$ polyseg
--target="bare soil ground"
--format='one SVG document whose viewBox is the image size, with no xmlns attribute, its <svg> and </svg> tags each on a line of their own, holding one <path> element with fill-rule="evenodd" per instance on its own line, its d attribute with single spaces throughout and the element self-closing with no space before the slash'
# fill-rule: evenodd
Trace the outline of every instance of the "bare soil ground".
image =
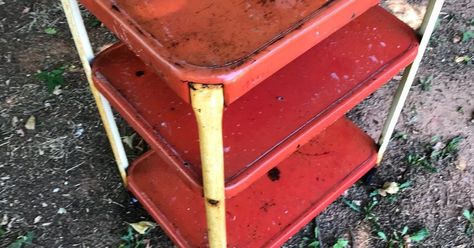
<svg viewBox="0 0 474 248">
<path fill-rule="evenodd" d="M 7 247 L 29 232 L 33 238 L 29 247 L 117 247 L 125 242 L 120 239 L 127 233 L 128 223 L 151 219 L 144 210 L 132 203 L 130 197 L 121 184 L 109 146 L 75 52 L 59 3 L 53 0 L 0 0 L 0 247 Z M 383 241 L 376 232 L 383 232 L 392 243 L 397 240 L 393 232 L 401 232 L 406 225 L 410 234 L 425 227 L 430 235 L 413 246 L 423 247 L 474 247 L 474 236 L 466 233 L 467 221 L 463 216 L 463 209 L 472 211 L 474 204 L 474 71 L 472 59 L 474 55 L 474 39 L 462 40 L 465 33 L 474 30 L 474 2 L 470 0 L 447 1 L 419 74 L 419 82 L 414 86 L 383 164 L 368 182 L 356 184 L 284 246 L 289 247 L 305 247 L 315 239 L 313 231 L 316 227 L 320 233 L 321 247 L 331 247 L 340 237 L 349 241 L 349 247 L 388 247 L 390 242 Z M 354 109 L 349 116 L 373 137 L 377 138 L 387 110 L 389 101 L 397 85 L 396 78 Z M 402 0 L 383 2 L 416 26 L 423 1 L 411 1 L 409 6 Z M 85 17 L 95 49 L 116 40 L 95 19 L 85 13 Z M 38 70 L 49 71 L 63 67 L 65 82 L 55 94 L 48 91 L 46 83 L 37 78 Z M 409 182 L 410 186 L 392 197 L 370 196 L 371 192 L 380 188 L 386 182 Z M 158 227 L 142 238 L 152 247 L 173 247 L 172 243 Z M 25 129 L 25 124 L 32 115 L 36 118 L 34 130 Z M 120 123 L 122 134 L 130 136 L 133 132 L 124 123 Z M 140 154 L 140 149 L 128 150 L 132 158 Z M 377 202 L 371 211 L 364 211 L 364 207 Z M 451 142 L 456 137 L 462 138 L 459 144 Z M 146 147 L 136 139 L 135 146 Z"/>
</svg>

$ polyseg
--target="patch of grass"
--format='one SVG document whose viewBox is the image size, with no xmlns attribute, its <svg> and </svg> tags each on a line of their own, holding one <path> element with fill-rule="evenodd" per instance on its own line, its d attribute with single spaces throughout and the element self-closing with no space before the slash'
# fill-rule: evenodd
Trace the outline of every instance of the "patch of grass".
<svg viewBox="0 0 474 248">
<path fill-rule="evenodd" d="M 378 226 L 378 218 L 374 212 L 375 207 L 377 206 L 379 202 L 376 197 L 371 197 L 371 200 L 363 207 L 360 206 L 354 203 L 354 201 L 351 201 L 344 198 L 342 198 L 343 202 L 353 210 L 357 212 L 362 213 L 364 216 L 364 220 L 368 221 Z"/>
<path fill-rule="evenodd" d="M 318 228 L 319 227 L 315 227 L 314 232 L 314 239 L 312 239 L 312 242 L 306 245 L 305 244 L 301 244 L 299 245 L 300 247 L 315 248 L 321 248 L 324 246 L 323 245 L 320 238 L 320 232 Z M 338 238 L 336 242 L 332 247 L 335 248 L 345 248 L 349 245 L 349 241 L 343 238 Z M 306 241 L 310 240 L 311 239 L 304 237 L 306 238 L 302 238 Z"/>
<path fill-rule="evenodd" d="M 315 227 L 314 230 L 314 240 L 306 246 L 309 248 L 320 248 L 322 247 L 322 243 L 320 239 L 320 232 L 318 227 Z M 309 240 L 307 237 L 306 240 Z"/>
<path fill-rule="evenodd" d="M 87 17 L 86 25 L 89 27 L 94 28 L 100 27 L 102 23 L 101 23 L 95 16 L 91 15 Z"/>
<path fill-rule="evenodd" d="M 464 32 L 463 33 L 462 42 L 467 42 L 474 38 L 474 32 L 472 31 L 466 31 Z"/>
<path fill-rule="evenodd" d="M 456 136 L 448 141 L 446 145 L 443 148 L 439 149 L 432 149 L 430 157 L 435 160 L 441 160 L 449 158 L 453 158 L 456 157 L 459 151 L 459 147 L 460 143 L 463 139 L 464 138 L 460 136 Z"/>
<path fill-rule="evenodd" d="M 343 238 L 339 238 L 336 242 L 332 247 L 335 248 L 345 248 L 349 245 L 349 241 Z"/>
<path fill-rule="evenodd" d="M 420 78 L 419 80 L 419 84 L 418 84 L 422 90 L 423 91 L 430 91 L 432 86 L 433 76 L 434 75 L 431 75 L 423 79 Z"/>
<path fill-rule="evenodd" d="M 410 247 L 410 244 L 415 243 L 421 242 L 429 236 L 429 231 L 425 228 L 423 228 L 410 234 L 408 233 L 409 229 L 406 225 L 401 231 L 393 231 L 392 235 L 388 236 L 385 232 L 381 231 L 378 231 L 377 234 L 378 238 L 388 243 L 388 247 L 390 248 L 394 248 L 398 247 L 399 248 Z"/>
<path fill-rule="evenodd" d="M 402 131 L 398 131 L 393 135 L 393 139 L 398 140 L 407 140 L 408 138 L 408 134 Z"/>
<path fill-rule="evenodd" d="M 432 165 L 432 164 L 426 156 L 418 154 L 408 154 L 407 159 L 408 164 L 415 167 L 419 167 L 427 170 L 430 172 L 438 172 L 438 169 Z"/>
<path fill-rule="evenodd" d="M 64 84 L 64 75 L 66 67 L 64 66 L 52 70 L 50 71 L 42 71 L 37 74 L 37 78 L 42 81 L 46 83 L 47 88 L 49 92 L 53 92 L 56 87 Z"/>
<path fill-rule="evenodd" d="M 149 247 L 149 241 L 144 239 L 144 236 L 149 232 L 147 232 L 143 235 L 142 235 L 138 233 L 130 226 L 128 226 L 127 232 L 123 235 L 121 237 L 122 242 L 119 246 L 119 248 L 144 248 Z"/>
<path fill-rule="evenodd" d="M 415 167 L 419 167 L 427 170 L 431 172 L 438 172 L 439 168 L 435 167 L 435 164 L 448 160 L 456 158 L 459 151 L 459 144 L 464 138 L 460 136 L 456 136 L 445 143 L 438 141 L 439 139 L 435 136 L 429 144 L 425 145 L 425 149 L 421 152 L 408 154 L 407 159 L 408 164 Z"/>
<path fill-rule="evenodd" d="M 49 27 L 44 30 L 44 31 L 46 34 L 53 35 L 57 33 L 57 32 L 56 28 L 52 27 Z"/>
<path fill-rule="evenodd" d="M 468 235 L 472 235 L 474 232 L 474 210 L 470 211 L 466 209 L 463 211 L 463 215 L 467 221 L 468 221 L 466 226 L 465 233 Z"/>
<path fill-rule="evenodd" d="M 33 244 L 32 243 L 34 236 L 33 232 L 27 232 L 26 235 L 22 235 L 17 238 L 17 240 L 12 243 L 7 247 L 9 248 L 21 248 L 25 245 L 29 244 Z"/>
</svg>

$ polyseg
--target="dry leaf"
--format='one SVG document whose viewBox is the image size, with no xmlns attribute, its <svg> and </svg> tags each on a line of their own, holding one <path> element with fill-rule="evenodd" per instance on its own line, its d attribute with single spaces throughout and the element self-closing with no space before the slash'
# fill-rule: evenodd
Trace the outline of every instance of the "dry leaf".
<svg viewBox="0 0 474 248">
<path fill-rule="evenodd" d="M 134 149 L 133 144 L 134 139 L 136 135 L 136 133 L 131 134 L 133 135 L 127 136 L 123 136 L 122 138 L 122 142 L 126 144 L 129 148 L 133 150 Z"/>
<path fill-rule="evenodd" d="M 16 130 L 16 132 L 19 136 L 20 134 L 20 137 L 24 137 L 25 136 L 25 132 L 21 129 L 17 129 L 19 130 Z"/>
<path fill-rule="evenodd" d="M 460 63 L 469 61 L 470 59 L 470 57 L 465 55 L 466 56 L 456 56 L 454 60 L 456 63 Z"/>
<path fill-rule="evenodd" d="M 16 127 L 19 121 L 18 117 L 14 116 L 13 117 L 11 123 L 12 126 L 15 127 Z"/>
<path fill-rule="evenodd" d="M 37 216 L 34 220 L 34 224 L 36 224 L 40 222 L 42 218 L 42 216 Z"/>
<path fill-rule="evenodd" d="M 149 230 L 154 228 L 156 225 L 155 223 L 148 221 L 139 221 L 141 222 L 133 223 L 129 223 L 130 226 L 138 233 L 143 235 L 144 234 Z"/>
<path fill-rule="evenodd" d="M 25 124 L 25 128 L 28 130 L 35 130 L 36 122 L 36 118 L 34 116 L 30 116 L 26 122 Z"/>
<path fill-rule="evenodd" d="M 461 36 L 457 35 L 456 34 L 453 38 L 453 43 L 459 43 L 461 40 L 462 39 Z"/>
<path fill-rule="evenodd" d="M 4 214 L 0 222 L 0 226 L 3 226 L 8 224 L 9 220 L 8 216 L 6 215 L 8 214 Z"/>
<path fill-rule="evenodd" d="M 398 183 L 394 182 L 386 182 L 381 189 L 378 190 L 378 193 L 382 196 L 387 196 L 387 194 L 395 194 L 399 192 L 399 187 Z"/>
<path fill-rule="evenodd" d="M 62 94 L 61 86 L 59 85 L 55 87 L 52 93 L 55 95 L 59 95 Z"/>
<path fill-rule="evenodd" d="M 25 7 L 22 12 L 22 14 L 26 14 L 30 12 L 31 8 L 27 7 Z"/>
<path fill-rule="evenodd" d="M 460 170 L 460 171 L 464 171 L 466 169 L 467 165 L 467 161 L 463 158 L 461 158 L 463 157 L 459 158 L 458 163 L 456 166 L 456 168 Z"/>
</svg>

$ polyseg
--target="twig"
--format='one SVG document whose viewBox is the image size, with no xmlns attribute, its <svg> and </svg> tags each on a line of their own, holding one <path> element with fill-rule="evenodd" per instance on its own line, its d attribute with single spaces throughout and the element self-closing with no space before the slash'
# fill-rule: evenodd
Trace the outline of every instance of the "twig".
<svg viewBox="0 0 474 248">
<path fill-rule="evenodd" d="M 85 163 L 84 161 L 66 170 L 65 173 L 69 173 L 68 172 L 75 169 Z"/>
</svg>

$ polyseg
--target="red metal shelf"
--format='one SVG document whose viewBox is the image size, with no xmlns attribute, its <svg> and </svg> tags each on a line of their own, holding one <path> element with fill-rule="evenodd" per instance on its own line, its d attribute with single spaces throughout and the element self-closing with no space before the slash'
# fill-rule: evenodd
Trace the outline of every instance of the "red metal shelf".
<svg viewBox="0 0 474 248">
<path fill-rule="evenodd" d="M 349 121 L 343 118 L 321 133 L 291 156 L 268 172 L 266 176 L 261 178 L 237 196 L 226 200 L 227 226 L 228 234 L 228 247 L 278 247 L 312 219 L 376 164 L 376 146 L 370 138 Z M 147 210 L 179 247 L 207 247 L 204 202 L 201 193 L 191 190 L 183 184 L 175 169 L 164 161 L 155 152 L 149 152 L 136 161 L 129 172 L 129 188 Z"/>
<path fill-rule="evenodd" d="M 376 7 L 349 24 L 269 78 L 247 94 L 226 108 L 224 115 L 224 136 L 226 195 L 230 197 L 246 188 L 322 130 L 344 115 L 349 110 L 379 87 L 412 61 L 417 51 L 417 39 L 411 29 L 381 8 Z M 96 86 L 119 112 L 167 163 L 172 164 L 187 184 L 197 192 L 201 192 L 201 171 L 197 128 L 191 107 L 172 92 L 163 81 L 148 68 L 123 45 L 116 45 L 98 55 L 93 66 Z"/>
<path fill-rule="evenodd" d="M 224 84 L 225 102 L 229 104 L 291 61 L 376 4 L 379 0 L 311 0 L 291 1 L 233 0 L 219 1 L 205 0 L 195 1 L 173 0 L 81 0 L 84 6 L 88 9 L 148 64 L 152 65 L 162 76 L 169 85 L 182 98 L 189 103 L 189 89 L 184 82 Z"/>
</svg>

